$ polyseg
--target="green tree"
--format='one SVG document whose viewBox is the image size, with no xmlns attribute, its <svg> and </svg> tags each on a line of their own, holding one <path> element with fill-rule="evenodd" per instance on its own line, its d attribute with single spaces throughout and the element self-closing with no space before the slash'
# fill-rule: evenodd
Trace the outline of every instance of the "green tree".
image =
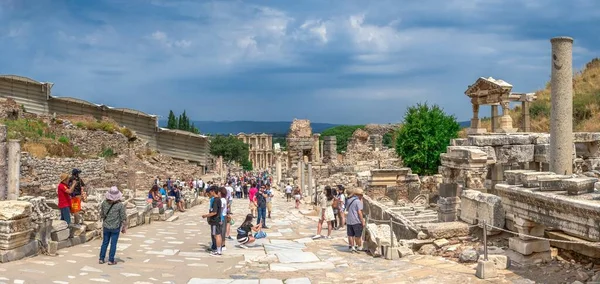
<svg viewBox="0 0 600 284">
<path fill-rule="evenodd" d="M 337 153 L 341 153 L 346 151 L 349 138 L 351 138 L 355 130 L 364 128 L 364 125 L 340 125 L 324 130 L 321 134 L 321 139 L 326 136 L 336 136 Z"/>
<path fill-rule="evenodd" d="M 200 132 L 198 128 L 192 123 L 190 127 L 189 131 L 196 134 L 200 134 Z"/>
<path fill-rule="evenodd" d="M 178 127 L 178 122 L 176 117 L 172 110 L 170 110 L 168 118 L 167 127 L 169 129 L 177 129 Z"/>
<path fill-rule="evenodd" d="M 440 164 L 440 154 L 445 151 L 451 139 L 456 138 L 461 127 L 457 122 L 454 116 L 445 114 L 443 110 L 437 105 L 430 106 L 425 103 L 409 107 L 405 115 L 403 125 L 398 131 L 396 141 L 396 152 L 402 159 L 404 164 L 416 173 L 420 175 L 430 175 L 436 173 Z"/>
<path fill-rule="evenodd" d="M 248 145 L 243 142 L 232 135 L 226 136 L 220 135 L 212 137 L 210 144 L 210 153 L 215 156 L 222 156 L 225 162 L 229 163 L 232 162 L 236 162 L 242 165 L 248 159 L 249 155 L 249 149 Z"/>
<path fill-rule="evenodd" d="M 248 171 L 252 171 L 253 169 L 252 162 L 248 159 L 244 159 L 246 160 L 242 162 L 241 165 L 243 169 L 243 170 Z"/>
</svg>

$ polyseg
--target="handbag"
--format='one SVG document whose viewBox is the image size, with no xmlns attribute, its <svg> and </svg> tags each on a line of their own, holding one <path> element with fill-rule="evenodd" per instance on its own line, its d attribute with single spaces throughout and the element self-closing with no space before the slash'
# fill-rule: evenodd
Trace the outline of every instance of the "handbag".
<svg viewBox="0 0 600 284">
<path fill-rule="evenodd" d="M 257 231 L 259 232 L 255 233 L 254 237 L 255 239 L 259 239 L 266 238 L 267 236 L 267 235 L 264 231 L 260 230 L 262 231 Z"/>
<path fill-rule="evenodd" d="M 80 210 L 81 212 L 81 199 L 78 197 L 73 197 L 71 200 L 70 208 L 70 212 L 73 213 L 78 213 Z"/>
</svg>

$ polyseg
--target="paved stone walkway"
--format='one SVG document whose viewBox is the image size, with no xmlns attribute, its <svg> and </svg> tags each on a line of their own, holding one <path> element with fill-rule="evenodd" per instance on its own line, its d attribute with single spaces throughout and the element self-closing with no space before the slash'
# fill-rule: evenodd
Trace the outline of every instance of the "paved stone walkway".
<svg viewBox="0 0 600 284">
<path fill-rule="evenodd" d="M 476 283 L 480 282 L 501 283 L 520 282 L 524 280 L 509 271 L 502 271 L 500 278 L 489 281 L 482 281 L 475 277 L 473 268 L 445 260 L 439 257 L 423 256 L 414 256 L 392 261 L 361 254 L 348 253 L 344 230 L 334 231 L 332 238 L 313 241 L 310 237 L 315 234 L 316 217 L 306 216 L 278 195 L 274 200 L 272 219 L 267 220 L 269 238 L 261 240 L 254 246 L 246 250 L 236 247 L 236 241 L 227 241 L 227 249 L 222 257 L 211 257 L 204 251 L 210 240 L 209 229 L 205 221 L 201 217 L 207 210 L 208 204 L 201 205 L 179 214 L 179 219 L 173 222 L 154 222 L 150 225 L 133 228 L 120 237 L 117 256 L 120 262 L 116 266 L 98 265 L 98 256 L 101 239 L 78 246 L 60 250 L 58 257 L 40 256 L 0 265 L 0 283 L 192 283 L 196 284 L 205 283 L 217 284 L 224 283 L 280 283 L 293 284 L 316 283 Z M 248 211 L 246 201 L 235 199 L 233 209 L 237 223 L 232 230 L 232 234 Z"/>
</svg>

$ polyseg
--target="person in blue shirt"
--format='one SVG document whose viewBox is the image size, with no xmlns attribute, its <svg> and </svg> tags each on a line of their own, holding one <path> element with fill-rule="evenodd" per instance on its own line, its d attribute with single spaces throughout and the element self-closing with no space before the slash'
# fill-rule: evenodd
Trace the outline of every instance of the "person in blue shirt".
<svg viewBox="0 0 600 284">
<path fill-rule="evenodd" d="M 163 203 L 166 203 L 167 199 L 167 193 L 165 189 L 164 189 L 166 186 L 166 184 L 162 186 L 160 186 L 159 191 L 161 195 Z"/>
</svg>

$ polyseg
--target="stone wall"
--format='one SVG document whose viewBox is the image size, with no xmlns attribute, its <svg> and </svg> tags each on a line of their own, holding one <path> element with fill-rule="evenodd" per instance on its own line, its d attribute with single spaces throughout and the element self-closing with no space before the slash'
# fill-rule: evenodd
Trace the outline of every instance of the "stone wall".
<svg viewBox="0 0 600 284">
<path fill-rule="evenodd" d="M 72 169 L 76 168 L 82 171 L 81 176 L 88 186 L 98 186 L 114 180 L 114 175 L 105 172 L 107 162 L 104 158 L 90 159 L 64 158 L 53 158 L 49 157 L 43 158 L 36 158 L 25 152 L 21 154 L 21 168 L 20 172 L 21 178 L 21 196 L 25 195 L 55 197 L 55 189 L 61 173 L 71 173 Z M 43 193 L 49 191 L 51 193 Z"/>
</svg>

